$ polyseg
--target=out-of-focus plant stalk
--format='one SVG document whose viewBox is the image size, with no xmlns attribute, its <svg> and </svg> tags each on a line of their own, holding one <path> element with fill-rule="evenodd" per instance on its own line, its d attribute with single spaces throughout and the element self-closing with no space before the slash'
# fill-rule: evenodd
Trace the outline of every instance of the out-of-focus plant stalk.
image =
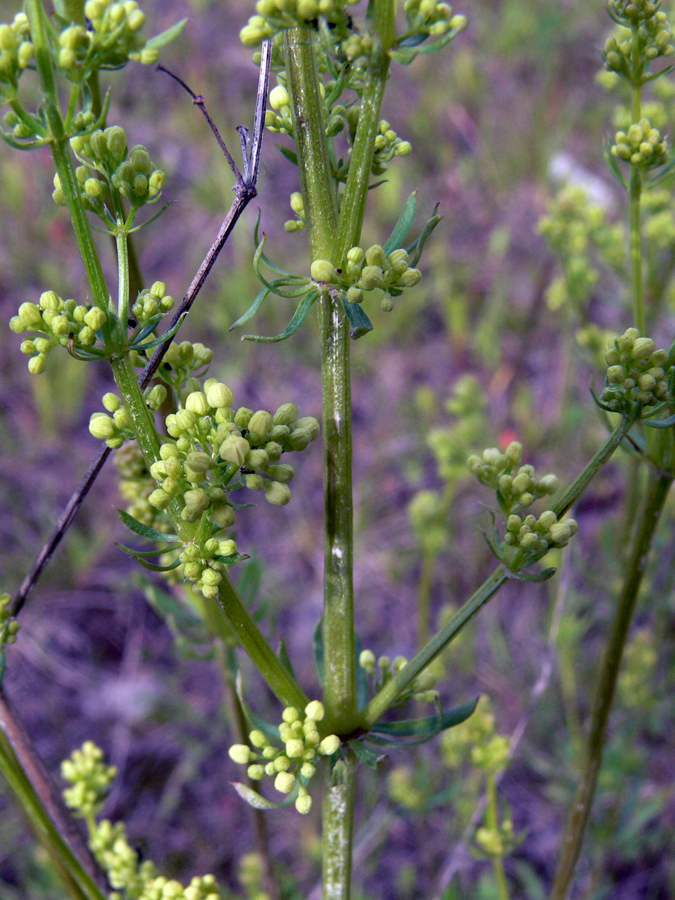
<svg viewBox="0 0 675 900">
<path fill-rule="evenodd" d="M 595 691 L 590 725 L 586 744 L 584 764 L 564 835 L 550 900 L 563 900 L 567 897 L 580 851 L 594 795 L 605 743 L 607 724 L 617 682 L 623 651 L 632 619 L 652 540 L 660 519 L 673 478 L 672 474 L 660 473 L 650 469 L 645 496 L 635 535 L 622 591 L 619 597 L 607 642 Z"/>
</svg>

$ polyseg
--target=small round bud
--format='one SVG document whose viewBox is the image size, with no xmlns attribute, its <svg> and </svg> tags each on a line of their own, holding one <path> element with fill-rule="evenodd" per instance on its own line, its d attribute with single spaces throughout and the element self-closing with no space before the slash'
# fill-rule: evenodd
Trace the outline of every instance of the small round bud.
<svg viewBox="0 0 675 900">
<path fill-rule="evenodd" d="M 315 722 L 318 722 L 323 720 L 325 713 L 324 705 L 319 700 L 313 700 L 305 707 L 305 716 Z"/>
<path fill-rule="evenodd" d="M 275 481 L 271 481 L 265 480 L 263 486 L 265 493 L 265 498 L 271 505 L 287 505 L 291 498 L 291 491 L 287 484 Z M 248 478 L 247 485 L 248 486 Z"/>
<path fill-rule="evenodd" d="M 303 740 L 298 738 L 287 740 L 286 745 L 286 755 L 291 759 L 298 758 L 302 756 L 305 750 L 305 745 Z"/>
<path fill-rule="evenodd" d="M 256 729 L 250 732 L 249 737 L 250 743 L 255 747 L 262 749 L 268 747 L 270 742 L 266 735 L 261 731 Z"/>
<path fill-rule="evenodd" d="M 221 445 L 219 449 L 219 455 L 225 461 L 240 467 L 242 466 L 251 448 L 249 441 L 239 435 L 230 435 Z"/>
<path fill-rule="evenodd" d="M 272 420 L 274 425 L 291 425 L 298 419 L 298 407 L 293 403 L 283 403 L 277 410 L 274 415 Z"/>
<path fill-rule="evenodd" d="M 335 267 L 330 261 L 323 259 L 317 259 L 312 262 L 310 271 L 311 277 L 315 282 L 329 283 L 337 281 L 337 273 Z"/>
<path fill-rule="evenodd" d="M 231 759 L 238 764 L 248 764 L 251 760 L 251 750 L 246 744 L 234 744 L 229 748 L 228 753 Z"/>
<path fill-rule="evenodd" d="M 331 734 L 324 738 L 319 745 L 318 752 L 322 755 L 329 756 L 334 754 L 340 746 L 340 740 L 337 735 Z"/>
<path fill-rule="evenodd" d="M 85 313 L 84 322 L 94 331 L 100 330 L 107 321 L 107 315 L 100 307 L 93 307 Z"/>
<path fill-rule="evenodd" d="M 233 393 L 229 387 L 223 383 L 217 382 L 213 382 L 207 385 L 205 383 L 205 395 L 209 406 L 216 409 L 229 407 L 234 399 Z"/>
<path fill-rule="evenodd" d="M 290 101 L 289 95 L 287 90 L 282 84 L 278 84 L 270 91 L 269 98 L 269 104 L 271 108 L 277 110 L 289 105 Z"/>
<path fill-rule="evenodd" d="M 289 772 L 281 772 L 275 777 L 274 786 L 277 791 L 286 794 L 290 793 L 295 788 L 296 776 Z"/>
<path fill-rule="evenodd" d="M 272 415 L 267 411 L 263 410 L 259 410 L 251 417 L 248 423 L 249 435 L 249 439 L 255 444 L 263 442 L 267 436 L 272 426 Z"/>
<path fill-rule="evenodd" d="M 104 413 L 98 412 L 91 415 L 89 426 L 89 431 L 96 439 L 106 440 L 116 434 L 115 424 L 112 418 Z"/>
<path fill-rule="evenodd" d="M 309 813 L 312 805 L 312 797 L 307 793 L 299 794 L 295 801 L 295 807 L 298 813 L 305 815 Z"/>
</svg>

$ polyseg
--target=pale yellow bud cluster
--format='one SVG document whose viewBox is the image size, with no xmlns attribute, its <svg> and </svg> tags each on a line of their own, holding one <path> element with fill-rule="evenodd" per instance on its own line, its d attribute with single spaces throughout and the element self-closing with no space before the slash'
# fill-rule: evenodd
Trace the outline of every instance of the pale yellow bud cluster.
<svg viewBox="0 0 675 900">
<path fill-rule="evenodd" d="M 0 23 L 0 84 L 6 84 L 15 93 L 20 75 L 34 60 L 34 48 L 31 38 L 29 23 L 25 13 L 21 12 L 15 15 L 12 23 Z M 32 130 L 28 125 L 17 120 L 13 125 L 15 137 L 23 138 L 32 136 Z"/>
<path fill-rule="evenodd" d="M 515 513 L 530 507 L 538 498 L 555 493 L 558 487 L 558 480 L 555 475 L 549 474 L 538 478 L 532 465 L 519 466 L 523 452 L 522 444 L 513 440 L 503 453 L 496 447 L 485 449 L 480 457 L 474 453 L 467 461 L 468 468 L 478 479 L 483 484 L 496 490 L 500 509 L 505 513 Z"/>
<path fill-rule="evenodd" d="M 662 3 L 651 0 L 610 0 L 609 6 L 610 14 L 617 23 L 630 30 L 627 36 L 612 36 L 606 41 L 603 54 L 606 69 L 611 72 L 615 72 L 633 82 L 637 77 L 642 76 L 644 65 L 660 57 L 671 55 L 675 52 L 672 29 L 666 13 L 659 9 Z"/>
<path fill-rule="evenodd" d="M 105 765 L 103 751 L 91 741 L 86 741 L 80 749 L 74 751 L 71 756 L 61 764 L 61 775 L 71 786 L 64 791 L 64 798 L 68 806 L 81 816 L 90 817 L 100 812 L 111 785 L 117 773 L 116 767 Z"/>
<path fill-rule="evenodd" d="M 164 282 L 156 281 L 150 288 L 144 289 L 139 293 L 138 297 L 131 310 L 139 325 L 156 324 L 160 318 L 172 309 L 174 305 L 174 298 L 166 293 L 166 286 Z"/>
<path fill-rule="evenodd" d="M 467 20 L 465 16 L 453 14 L 452 6 L 442 0 L 405 0 L 404 9 L 410 28 L 417 33 L 424 33 L 434 36 L 441 36 L 451 31 L 458 32 L 466 28 Z"/>
<path fill-rule="evenodd" d="M 262 780 L 265 776 L 274 777 L 274 788 L 285 795 L 296 791 L 295 807 L 302 815 L 309 812 L 312 802 L 307 790 L 307 784 L 316 771 L 316 755 L 330 756 L 336 752 L 340 745 L 340 740 L 334 733 L 321 738 L 319 726 L 325 715 L 323 704 L 315 700 L 305 706 L 304 717 L 296 707 L 288 707 L 283 710 L 279 733 L 283 748 L 274 745 L 266 734 L 258 729 L 252 731 L 249 736 L 250 744 L 236 744 L 229 748 L 229 755 L 236 763 L 246 765 L 249 778 L 256 781 Z"/>
<path fill-rule="evenodd" d="M 15 644 L 20 626 L 18 620 L 13 617 L 10 612 L 11 604 L 11 595 L 3 592 L 0 596 L 0 650 L 3 645 Z"/>
<path fill-rule="evenodd" d="M 46 356 L 57 345 L 65 346 L 73 352 L 82 351 L 91 351 L 97 343 L 97 334 L 107 321 L 107 315 L 99 306 L 79 305 L 72 299 L 64 300 L 53 291 L 46 291 L 41 294 L 39 303 L 25 302 L 19 307 L 18 314 L 10 319 L 9 328 L 16 333 L 35 332 L 41 336 L 32 339 L 24 340 L 21 345 L 21 352 L 29 356 L 28 369 L 33 374 L 38 374 L 44 371 Z"/>
<path fill-rule="evenodd" d="M 408 659 L 401 655 L 394 657 L 393 662 L 389 656 L 383 655 L 376 659 L 375 654 L 369 649 L 364 649 L 359 656 L 359 664 L 372 680 L 374 692 L 378 691 L 407 665 Z M 411 699 L 421 702 L 435 703 L 440 695 L 434 688 L 436 681 L 436 676 L 430 669 L 426 669 L 417 676 L 412 682 L 400 695 L 395 705 L 401 706 Z"/>
<path fill-rule="evenodd" d="M 656 350 L 654 341 L 650 338 L 641 337 L 637 328 L 628 328 L 622 336 L 615 338 L 612 345 L 605 353 L 605 358 L 608 365 L 605 386 L 600 396 L 600 402 L 614 411 L 626 413 L 632 410 L 636 404 L 645 407 L 652 406 L 668 398 L 668 384 L 673 368 L 668 361 L 668 352 L 664 350 Z"/>
<path fill-rule="evenodd" d="M 569 518 L 559 521 L 556 514 L 553 510 L 546 510 L 537 518 L 530 513 L 524 517 L 514 514 L 508 515 L 504 540 L 507 545 L 518 548 L 528 553 L 541 553 L 552 547 L 561 548 L 567 545 L 572 536 L 577 532 L 578 528 L 577 522 L 573 519 Z"/>
<path fill-rule="evenodd" d="M 656 167 L 666 162 L 668 152 L 667 143 L 657 128 L 653 128 L 648 118 L 642 118 L 639 123 L 633 123 L 626 132 L 618 131 L 615 136 L 611 149 L 613 155 L 628 162 L 632 165 L 646 169 Z"/>
<path fill-rule="evenodd" d="M 388 311 L 393 307 L 392 297 L 400 296 L 404 290 L 418 284 L 422 276 L 420 270 L 409 266 L 409 256 L 406 250 L 399 248 L 387 254 L 381 245 L 375 244 L 365 250 L 357 246 L 348 251 L 343 265 L 338 268 L 328 260 L 318 259 L 312 263 L 310 273 L 313 280 L 319 284 L 339 286 L 346 294 L 346 301 L 350 303 L 362 303 L 365 293 L 377 289 L 383 290 L 382 308 Z"/>
<path fill-rule="evenodd" d="M 345 28 L 347 20 L 346 7 L 359 1 L 357 0 L 297 0 L 259 0 L 256 4 L 256 15 L 252 16 L 240 33 L 240 39 L 245 46 L 257 46 L 264 40 L 285 29 L 298 26 L 314 26 L 319 18 L 325 19 L 329 24 Z"/>
</svg>

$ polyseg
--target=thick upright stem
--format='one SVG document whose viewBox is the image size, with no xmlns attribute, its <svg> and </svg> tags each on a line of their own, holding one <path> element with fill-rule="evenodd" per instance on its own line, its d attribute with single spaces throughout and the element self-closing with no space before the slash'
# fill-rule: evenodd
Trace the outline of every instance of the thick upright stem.
<svg viewBox="0 0 675 900">
<path fill-rule="evenodd" d="M 565 900 L 574 874 L 591 808 L 605 744 L 607 724 L 623 652 L 645 569 L 652 540 L 660 518 L 673 477 L 650 470 L 645 499 L 635 536 L 623 587 L 616 609 L 607 642 L 596 687 L 590 726 L 586 746 L 584 766 L 570 812 L 551 894 L 551 900 Z"/>
<path fill-rule="evenodd" d="M 349 900 L 350 894 L 353 833 L 357 761 L 353 753 L 347 752 L 343 760 L 336 763 L 331 772 L 326 764 L 326 774 L 323 805 L 322 859 L 323 863 L 323 900 Z"/>
</svg>

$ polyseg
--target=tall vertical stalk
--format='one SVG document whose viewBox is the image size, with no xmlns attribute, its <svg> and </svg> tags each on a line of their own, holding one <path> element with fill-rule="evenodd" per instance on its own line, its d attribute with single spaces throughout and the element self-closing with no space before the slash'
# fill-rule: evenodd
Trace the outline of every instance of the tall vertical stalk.
<svg viewBox="0 0 675 900">
<path fill-rule="evenodd" d="M 634 538 L 623 587 L 615 612 L 605 650 L 595 691 L 590 726 L 587 739 L 584 764 L 563 839 L 550 900 L 564 900 L 567 896 L 581 848 L 595 790 L 605 744 L 608 719 L 613 699 L 623 651 L 635 608 L 653 537 L 659 522 L 674 476 L 650 470 L 643 505 Z"/>
</svg>

